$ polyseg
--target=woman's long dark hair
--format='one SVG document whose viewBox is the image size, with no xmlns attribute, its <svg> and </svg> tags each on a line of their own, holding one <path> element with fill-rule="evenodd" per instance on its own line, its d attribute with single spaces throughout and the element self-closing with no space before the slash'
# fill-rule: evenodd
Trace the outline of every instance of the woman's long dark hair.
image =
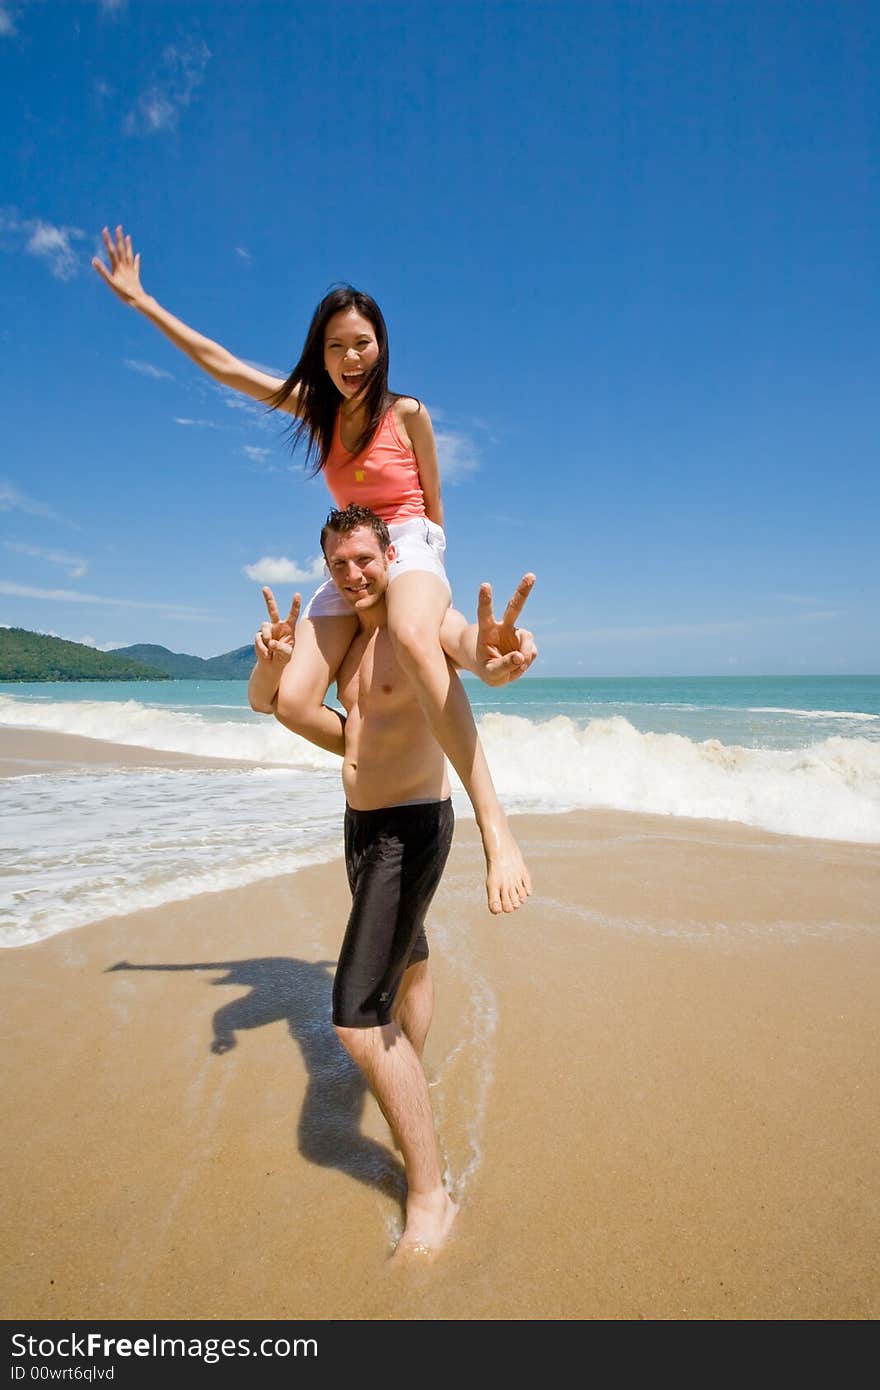
<svg viewBox="0 0 880 1390">
<path fill-rule="evenodd" d="M 293 448 L 305 440 L 307 445 L 306 459 L 313 461 L 315 474 L 324 468 L 330 452 L 338 409 L 343 398 L 324 367 L 324 342 L 327 323 L 337 312 L 354 309 L 373 325 L 379 351 L 377 361 L 369 371 L 362 393 L 366 409 L 365 425 L 354 446 L 355 455 L 363 451 L 375 434 L 394 396 L 388 390 L 389 357 L 387 328 L 379 307 L 371 297 L 349 285 L 339 285 L 330 290 L 315 310 L 299 360 L 282 387 L 267 400 L 270 408 L 277 409 L 289 399 L 295 388 L 299 387 L 297 416 L 291 427 L 290 437 Z"/>
</svg>

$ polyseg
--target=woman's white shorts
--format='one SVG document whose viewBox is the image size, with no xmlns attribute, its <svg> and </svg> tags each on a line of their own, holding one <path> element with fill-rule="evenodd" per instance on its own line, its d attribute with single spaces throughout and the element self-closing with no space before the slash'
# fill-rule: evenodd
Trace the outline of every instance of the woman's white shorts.
<svg viewBox="0 0 880 1390">
<path fill-rule="evenodd" d="M 406 572 L 425 572 L 434 574 L 444 582 L 451 595 L 451 590 L 445 569 L 444 558 L 446 543 L 444 531 L 440 526 L 426 518 L 413 518 L 402 522 L 389 524 L 388 528 L 391 541 L 396 548 L 396 556 L 389 566 L 389 583 Z M 352 608 L 339 592 L 329 575 L 329 570 L 324 566 L 328 577 L 314 593 L 304 611 L 303 617 L 316 618 L 352 615 Z"/>
</svg>

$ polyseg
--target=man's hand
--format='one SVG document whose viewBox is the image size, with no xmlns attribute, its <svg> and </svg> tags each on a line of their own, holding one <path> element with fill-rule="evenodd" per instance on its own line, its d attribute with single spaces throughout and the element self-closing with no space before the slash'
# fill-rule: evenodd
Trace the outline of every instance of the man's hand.
<svg viewBox="0 0 880 1390">
<path fill-rule="evenodd" d="M 535 582 L 535 575 L 530 573 L 524 576 L 507 606 L 500 622 L 495 618 L 491 585 L 483 582 L 479 592 L 477 622 L 476 655 L 481 677 L 486 684 L 497 686 L 519 679 L 538 655 L 533 635 L 529 630 L 515 626 Z"/>
<path fill-rule="evenodd" d="M 292 657 L 295 644 L 295 629 L 301 604 L 301 594 L 294 594 L 289 612 L 285 620 L 280 619 L 277 604 L 271 588 L 265 586 L 262 591 L 267 607 L 270 621 L 263 623 L 255 638 L 255 651 L 258 662 L 273 666 L 279 671 L 283 670 Z"/>
</svg>

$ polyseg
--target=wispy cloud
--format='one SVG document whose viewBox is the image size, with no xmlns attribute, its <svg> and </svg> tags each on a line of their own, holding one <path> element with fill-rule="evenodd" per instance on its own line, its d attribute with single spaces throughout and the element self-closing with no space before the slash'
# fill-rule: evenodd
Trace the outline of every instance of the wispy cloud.
<svg viewBox="0 0 880 1390">
<path fill-rule="evenodd" d="M 778 594 L 773 596 L 779 601 L 799 605 L 815 606 L 816 605 L 827 606 L 827 600 L 822 599 L 811 596 L 791 594 Z"/>
<path fill-rule="evenodd" d="M 0 5 L 0 36 L 13 36 L 16 32 L 16 26 L 12 11 L 5 5 Z"/>
<path fill-rule="evenodd" d="M 311 582 L 325 577 L 323 556 L 310 557 L 302 567 L 296 562 L 283 557 L 264 556 L 253 564 L 243 567 L 243 573 L 250 579 L 261 584 Z"/>
<path fill-rule="evenodd" d="M 4 546 L 13 552 L 39 559 L 66 569 L 69 573 L 69 577 L 73 579 L 83 577 L 88 571 L 88 564 L 83 558 L 69 553 L 18 542 L 4 541 Z"/>
<path fill-rule="evenodd" d="M 284 381 L 288 375 L 288 371 L 250 359 L 242 358 L 241 360 L 256 370 Z"/>
<path fill-rule="evenodd" d="M 69 641 L 84 645 L 103 652 L 109 652 L 131 644 L 130 642 L 107 642 L 99 643 L 95 637 L 91 635 L 72 637 L 67 634 L 48 629 L 36 628 L 32 630 L 42 635 L 59 638 L 65 641 Z"/>
<path fill-rule="evenodd" d="M 127 8 L 127 0 L 98 0 L 100 10 L 105 13 L 110 14 L 117 14 Z"/>
<path fill-rule="evenodd" d="M 212 55 L 203 41 L 193 41 L 185 45 L 170 45 L 163 51 L 159 70 L 151 83 L 138 97 L 134 107 L 124 119 L 123 130 L 127 135 L 148 135 L 172 130 L 176 128 L 180 111 L 190 105 L 197 90 L 203 82 L 207 65 Z"/>
<path fill-rule="evenodd" d="M 7 480 L 0 480 L 0 511 L 20 511 L 26 514 L 54 520 L 63 520 L 59 515 L 45 504 L 24 494 L 11 482 Z"/>
<path fill-rule="evenodd" d="M 239 395 L 228 388 L 217 386 L 216 389 L 227 408 L 243 413 L 249 416 L 255 425 L 260 429 L 277 428 L 277 422 L 270 420 L 265 407 L 248 399 L 244 399 Z"/>
<path fill-rule="evenodd" d="M 245 248 L 240 246 L 236 246 L 235 249 L 236 254 L 242 259 L 247 262 L 251 262 L 253 258 L 250 252 Z"/>
<path fill-rule="evenodd" d="M 124 359 L 124 363 L 128 368 L 154 380 L 166 379 L 173 380 L 173 375 L 166 370 L 162 369 L 142 360 L 134 359 Z"/>
<path fill-rule="evenodd" d="M 45 600 L 53 602 L 65 602 L 131 609 L 157 611 L 168 617 L 212 621 L 221 621 L 220 616 L 199 608 L 160 601 L 148 601 L 97 595 L 61 589 L 45 589 L 22 585 L 7 581 L 0 581 L 0 593 L 7 596 Z"/>
<path fill-rule="evenodd" d="M 174 417 L 174 423 L 181 426 L 217 429 L 224 429 L 226 427 L 216 422 L 204 419 L 180 417 Z"/>
<path fill-rule="evenodd" d="M 243 445 L 240 451 L 250 460 L 253 470 L 261 475 L 270 475 L 282 473 L 287 470 L 274 460 L 274 451 L 266 447 L 250 445 Z"/>
<path fill-rule="evenodd" d="M 79 271 L 80 264 L 72 243 L 86 238 L 86 233 L 79 228 L 68 226 L 58 226 L 38 218 L 22 218 L 14 207 L 0 210 L 0 235 L 10 239 L 13 247 L 44 261 L 55 278 L 68 281 Z"/>
<path fill-rule="evenodd" d="M 479 468 L 480 456 L 472 440 L 462 433 L 448 430 L 438 430 L 435 435 L 441 480 L 446 483 L 455 484 L 464 480 Z"/>
<path fill-rule="evenodd" d="M 76 639 L 68 639 L 78 641 L 82 644 L 103 652 L 110 652 L 132 644 L 127 641 L 120 641 L 98 642 L 97 639 L 90 635 L 85 635 Z"/>
</svg>

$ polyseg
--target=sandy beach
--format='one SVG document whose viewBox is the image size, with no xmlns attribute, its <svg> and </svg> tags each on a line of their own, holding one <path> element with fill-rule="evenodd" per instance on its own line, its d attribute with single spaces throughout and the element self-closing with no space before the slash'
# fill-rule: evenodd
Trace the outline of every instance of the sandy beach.
<svg viewBox="0 0 880 1390">
<path fill-rule="evenodd" d="M 399 1271 L 387 1263 L 400 1223 L 401 1173 L 383 1120 L 336 1042 L 329 1021 L 330 980 L 348 904 L 342 862 L 98 923 L 2 953 L 2 1000 L 8 1077 L 3 1090 L 6 1257 L 1 1281 L 6 1318 L 873 1319 L 880 1311 L 880 1115 L 877 1104 L 880 1049 L 880 848 L 771 835 L 732 824 L 596 811 L 520 818 L 514 823 L 532 865 L 536 891 L 525 911 L 496 921 L 484 910 L 476 829 L 461 820 L 449 868 L 429 919 L 438 1006 L 426 1056 L 445 1161 L 462 1206 L 454 1241 L 435 1263 Z M 83 741 L 16 736 L 20 757 L 81 761 Z"/>
</svg>

